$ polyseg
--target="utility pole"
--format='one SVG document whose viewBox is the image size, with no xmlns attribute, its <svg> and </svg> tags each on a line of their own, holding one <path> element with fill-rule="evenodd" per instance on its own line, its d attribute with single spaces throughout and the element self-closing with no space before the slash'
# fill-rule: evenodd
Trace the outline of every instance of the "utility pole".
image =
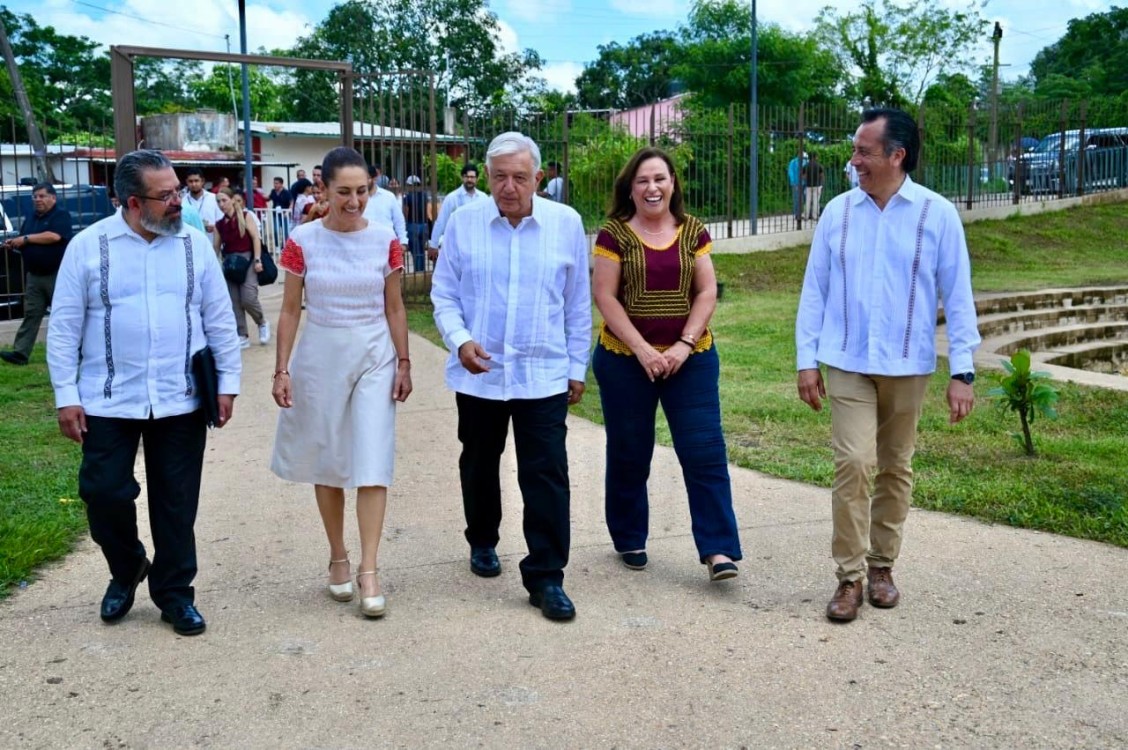
<svg viewBox="0 0 1128 750">
<path fill-rule="evenodd" d="M 250 111 L 249 72 L 247 63 L 243 61 L 241 65 L 242 85 L 243 135 L 245 172 L 244 177 L 244 196 L 247 203 L 247 208 L 254 210 L 253 175 L 252 171 L 253 165 L 253 144 L 250 125 Z M 238 4 L 240 32 L 240 53 L 245 56 L 247 52 L 246 0 L 239 0 Z"/>
<path fill-rule="evenodd" d="M 28 132 L 29 139 L 31 143 L 38 182 L 56 182 L 46 159 L 46 149 L 44 141 L 38 127 L 18 68 L 16 64 L 4 24 L 0 19 L 0 51 L 4 56 L 9 75 L 18 105 L 21 109 Z"/>
<path fill-rule="evenodd" d="M 758 84 L 757 68 L 758 64 L 758 36 L 756 0 L 751 0 L 751 77 L 750 128 L 751 134 L 750 157 L 750 233 L 754 235 L 758 234 Z"/>
<path fill-rule="evenodd" d="M 1000 42 L 1003 35 L 1003 31 L 1000 23 L 996 21 L 992 35 L 992 39 L 994 51 L 993 58 L 989 139 L 989 159 L 992 163 L 992 173 L 990 177 L 994 177 L 994 167 L 998 163 L 997 142 L 998 110 L 998 87 L 999 53 Z"/>
</svg>

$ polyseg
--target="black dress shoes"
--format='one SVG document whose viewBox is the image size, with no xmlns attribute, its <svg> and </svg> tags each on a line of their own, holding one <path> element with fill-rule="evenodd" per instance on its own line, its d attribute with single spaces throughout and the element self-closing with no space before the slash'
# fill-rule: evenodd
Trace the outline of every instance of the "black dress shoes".
<svg viewBox="0 0 1128 750">
<path fill-rule="evenodd" d="M 554 585 L 549 585 L 530 593 L 529 602 L 532 606 L 539 607 L 545 617 L 552 620 L 569 620 L 574 618 L 576 613 L 572 602 L 563 590 L 562 586 Z"/>
<path fill-rule="evenodd" d="M 133 580 L 126 583 L 121 583 L 114 579 L 110 581 L 101 603 L 100 616 L 103 621 L 109 623 L 118 621 L 128 613 L 134 604 L 136 587 L 146 578 L 151 564 L 148 559 L 143 559 L 142 563 Z"/>
<path fill-rule="evenodd" d="M 494 547 L 471 547 L 470 566 L 473 573 L 482 577 L 495 577 L 501 573 L 500 563 Z"/>
<path fill-rule="evenodd" d="M 20 352 L 12 350 L 7 350 L 3 351 L 0 351 L 0 358 L 11 364 L 19 366 L 24 366 L 28 365 L 28 358 Z"/>
<path fill-rule="evenodd" d="M 193 604 L 177 605 L 169 610 L 162 610 L 161 620 L 172 624 L 174 630 L 178 635 L 191 636 L 203 633 L 206 628 L 205 620 Z"/>
</svg>

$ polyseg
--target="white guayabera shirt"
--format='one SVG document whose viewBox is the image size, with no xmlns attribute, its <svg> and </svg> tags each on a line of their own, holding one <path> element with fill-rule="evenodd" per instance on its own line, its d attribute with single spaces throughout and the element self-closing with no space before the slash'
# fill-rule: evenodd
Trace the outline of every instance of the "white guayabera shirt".
<svg viewBox="0 0 1128 750">
<path fill-rule="evenodd" d="M 446 385 L 456 392 L 494 400 L 543 398 L 567 392 L 569 380 L 584 381 L 590 348 L 592 322 L 587 238 L 578 212 L 567 206 L 534 196 L 532 214 L 514 227 L 503 217 L 492 199 L 471 204 L 452 213 L 432 280 L 435 323 L 451 353 L 446 366 Z M 492 357 L 486 362 L 490 372 L 472 375 L 462 367 L 457 354 L 459 347 L 473 339 Z"/>
<path fill-rule="evenodd" d="M 57 408 L 80 405 L 92 416 L 134 419 L 162 418 L 190 413 L 200 406 L 190 365 L 193 353 L 210 345 L 216 361 L 219 394 L 239 394 L 241 359 L 232 306 L 220 265 L 208 237 L 198 230 L 185 225 L 177 235 L 157 237 L 151 244 L 131 229 L 120 212 L 86 228 L 71 240 L 57 277 L 47 342 L 47 357 Z"/>
<path fill-rule="evenodd" d="M 825 208 L 814 234 L 802 290 L 796 324 L 797 366 L 799 370 L 816 368 L 820 362 L 844 371 L 871 375 L 908 376 L 929 374 L 936 369 L 936 335 L 938 300 L 942 299 L 949 343 L 950 373 L 974 372 L 973 356 L 980 343 L 970 276 L 970 261 L 962 223 L 954 206 L 945 198 L 907 178 L 882 211 L 864 190 L 852 190 L 835 197 Z"/>
</svg>

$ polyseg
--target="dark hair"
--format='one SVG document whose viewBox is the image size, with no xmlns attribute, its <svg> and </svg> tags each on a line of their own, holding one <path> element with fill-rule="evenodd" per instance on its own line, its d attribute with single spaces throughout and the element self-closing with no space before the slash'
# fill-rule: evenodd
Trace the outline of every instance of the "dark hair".
<svg viewBox="0 0 1128 750">
<path fill-rule="evenodd" d="M 315 170 L 321 169 L 324 173 L 324 169 L 322 164 L 318 164 L 313 167 L 314 171 Z"/>
<path fill-rule="evenodd" d="M 911 116 L 902 110 L 890 108 L 876 108 L 863 111 L 862 117 L 863 123 L 870 123 L 884 118 L 884 129 L 882 140 L 885 156 L 890 156 L 899 148 L 905 149 L 905 156 L 900 167 L 907 175 L 916 169 L 921 147 L 919 130 L 916 122 Z"/>
<path fill-rule="evenodd" d="M 546 167 L 551 167 L 555 169 L 559 172 L 561 171 L 561 166 L 560 162 L 556 161 L 550 161 L 546 163 Z"/>
<path fill-rule="evenodd" d="M 307 178 L 298 178 L 293 184 L 290 189 L 292 193 L 295 197 L 305 192 L 305 190 L 313 185 L 313 182 Z"/>
<path fill-rule="evenodd" d="M 49 195 L 57 196 L 56 190 L 52 184 L 48 182 L 41 182 L 34 185 L 32 192 L 34 193 L 42 190 L 46 191 Z"/>
<path fill-rule="evenodd" d="M 368 175 L 370 178 L 374 178 L 378 175 L 379 171 L 378 166 L 369 164 L 367 170 Z"/>
<path fill-rule="evenodd" d="M 328 152 L 323 160 L 323 165 L 318 165 L 322 170 L 322 179 L 327 184 L 335 179 L 337 172 L 341 169 L 347 167 L 358 167 L 368 173 L 368 166 L 361 154 L 354 149 L 346 147 L 337 147 Z"/>
<path fill-rule="evenodd" d="M 646 147 L 636 152 L 619 173 L 614 182 L 612 198 L 607 217 L 626 221 L 633 217 L 636 212 L 636 208 L 631 198 L 633 182 L 642 163 L 650 159 L 657 158 L 661 159 L 666 163 L 673 181 L 673 191 L 671 196 L 669 209 L 679 226 L 686 220 L 683 193 L 672 160 L 666 152 L 656 147 Z"/>
<path fill-rule="evenodd" d="M 464 177 L 470 172 L 474 172 L 477 176 L 479 173 L 478 165 L 472 162 L 468 162 L 462 167 L 460 171 L 460 175 Z"/>
<path fill-rule="evenodd" d="M 117 162 L 114 179 L 114 190 L 118 197 L 127 201 L 130 196 L 143 195 L 145 190 L 144 179 L 144 173 L 173 167 L 171 163 L 159 150 L 142 149 L 130 152 L 122 156 Z"/>
<path fill-rule="evenodd" d="M 203 174 L 201 169 L 197 167 L 189 167 L 185 172 L 185 181 L 188 177 L 195 176 L 199 176 L 203 179 Z"/>
<path fill-rule="evenodd" d="M 283 183 L 284 185 L 284 180 L 281 176 L 276 176 L 273 178 L 273 182 L 278 183 Z"/>
</svg>

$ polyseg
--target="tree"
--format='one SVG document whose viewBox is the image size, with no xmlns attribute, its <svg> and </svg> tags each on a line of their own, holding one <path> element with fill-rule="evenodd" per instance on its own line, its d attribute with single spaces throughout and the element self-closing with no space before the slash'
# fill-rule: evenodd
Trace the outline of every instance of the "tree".
<svg viewBox="0 0 1128 750">
<path fill-rule="evenodd" d="M 624 45 L 613 42 L 598 47 L 599 55 L 596 61 L 587 65 L 576 80 L 577 98 L 581 107 L 591 109 L 625 109 L 660 100 L 671 95 L 674 82 L 673 68 L 685 52 L 672 33 L 663 31 L 637 36 Z"/>
<path fill-rule="evenodd" d="M 1036 82 L 1036 91 L 1043 96 L 1117 96 L 1128 87 L 1128 8 L 1113 7 L 1109 12 L 1092 14 L 1083 18 L 1070 20 L 1066 32 L 1059 41 L 1041 50 L 1031 63 L 1031 74 Z"/>
<path fill-rule="evenodd" d="M 748 102 L 750 87 L 751 41 L 751 13 L 748 4 L 732 0 L 700 0 L 692 6 L 687 25 L 682 28 L 681 38 L 685 52 L 675 71 L 698 102 L 713 107 Z M 758 100 L 761 106 L 793 106 L 803 102 L 830 102 L 843 78 L 842 69 L 833 55 L 822 48 L 814 36 L 793 34 L 774 24 L 760 24 L 757 31 L 758 57 Z"/>
<path fill-rule="evenodd" d="M 31 15 L 16 15 L 0 6 L 0 14 L 7 29 L 16 63 L 20 68 L 31 105 L 46 140 L 51 140 L 53 132 L 82 130 L 94 123 L 102 123 L 110 109 L 110 72 L 108 56 L 97 52 L 98 44 L 87 38 L 58 34 L 53 27 L 40 27 Z M 22 117 L 15 106 L 11 85 L 6 69 L 0 72 L 0 116 L 15 117 L 19 125 L 15 137 L 26 138 Z"/>
<path fill-rule="evenodd" d="M 976 42 L 984 38 L 986 21 L 974 4 L 965 11 L 949 10 L 931 0 L 862 0 L 855 10 L 844 13 L 831 6 L 824 7 L 816 20 L 816 32 L 827 48 L 837 50 L 842 68 L 860 70 L 848 90 L 851 99 L 868 106 L 903 106 L 919 103 L 930 82 L 942 73 L 950 73 L 976 67 L 973 61 Z"/>
<path fill-rule="evenodd" d="M 483 103 L 508 103 L 537 86 L 531 76 L 543 63 L 534 51 L 506 53 L 501 50 L 499 21 L 483 0 L 347 0 L 331 9 L 325 19 L 286 54 L 297 57 L 351 61 L 355 71 L 372 77 L 358 81 L 357 98 L 393 95 L 400 102 L 411 100 L 416 106 L 426 105 L 427 77 L 386 77 L 377 75 L 404 70 L 433 71 L 440 98 L 461 109 L 475 109 Z M 291 74 L 292 87 L 285 107 L 293 119 L 335 119 L 338 108 L 334 77 L 323 73 L 298 70 Z"/>
<path fill-rule="evenodd" d="M 225 112 L 232 111 L 234 95 L 236 121 L 242 121 L 242 110 L 241 65 L 216 65 L 207 77 L 200 76 L 187 82 L 195 105 Z M 250 94 L 251 116 L 254 120 L 273 121 L 282 119 L 285 114 L 283 87 L 258 67 L 251 66 L 248 71 Z"/>
<path fill-rule="evenodd" d="M 194 99 L 191 89 L 192 83 L 203 77 L 203 67 L 200 61 L 190 60 L 168 60 L 156 58 L 138 57 L 134 59 L 134 73 L 135 107 L 138 114 L 144 115 L 192 110 L 199 106 Z"/>
</svg>

